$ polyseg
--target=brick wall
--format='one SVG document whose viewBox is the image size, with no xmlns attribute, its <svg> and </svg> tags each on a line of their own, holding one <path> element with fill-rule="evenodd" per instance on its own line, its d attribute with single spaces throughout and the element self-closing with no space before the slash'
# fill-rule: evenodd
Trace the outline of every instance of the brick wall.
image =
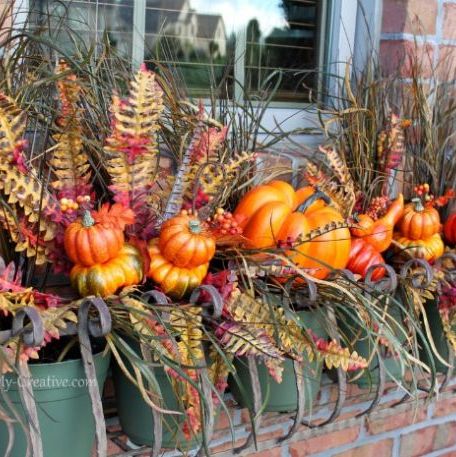
<svg viewBox="0 0 456 457">
<path fill-rule="evenodd" d="M 387 71 L 394 72 L 399 68 L 401 76 L 408 77 L 410 73 L 410 68 L 405 58 L 408 53 L 414 51 L 416 42 L 419 55 L 421 59 L 425 77 L 429 77 L 431 68 L 435 68 L 440 79 L 451 80 L 455 79 L 456 63 L 456 0 L 383 0 L 383 11 L 382 30 L 380 48 L 380 54 L 382 65 Z"/>
<path fill-rule="evenodd" d="M 242 453 L 241 456 L 262 457 L 413 457 L 423 456 L 434 457 L 445 457 L 456 456 L 456 379 L 431 402 L 424 401 L 424 394 L 421 398 L 409 399 L 401 404 L 397 404 L 404 394 L 397 386 L 390 385 L 377 408 L 369 416 L 355 417 L 369 407 L 373 394 L 367 390 L 361 390 L 355 385 L 347 385 L 347 398 L 340 417 L 333 423 L 318 429 L 311 429 L 302 425 L 293 437 L 284 444 L 278 444 L 277 440 L 287 432 L 292 423 L 292 414 L 267 413 L 263 415 L 262 426 L 258 436 L 258 446 Z M 219 457 L 230 457 L 234 455 L 232 438 L 227 413 L 222 412 L 218 420 L 214 437 L 210 447 L 211 455 Z M 312 412 L 311 419 L 315 421 L 326 419 L 333 409 L 337 394 L 336 385 L 324 377 L 322 390 Z M 250 419 L 247 411 L 236 407 L 235 401 L 227 400 L 230 405 L 230 416 L 235 428 L 234 447 L 242 445 L 250 429 Z M 110 455 L 132 455 L 125 436 L 121 432 L 116 419 L 109 419 Z M 163 457 L 170 457 L 180 455 L 173 451 L 163 451 Z M 143 448 L 136 455 L 150 455 Z"/>
</svg>

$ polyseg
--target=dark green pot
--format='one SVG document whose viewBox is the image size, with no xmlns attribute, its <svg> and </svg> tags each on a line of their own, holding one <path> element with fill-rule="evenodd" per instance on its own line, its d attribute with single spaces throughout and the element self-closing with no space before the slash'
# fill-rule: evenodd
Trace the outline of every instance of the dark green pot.
<svg viewBox="0 0 456 457">
<path fill-rule="evenodd" d="M 142 445 L 153 446 L 155 440 L 153 431 L 154 421 L 150 407 L 146 404 L 138 389 L 124 374 L 117 363 L 113 363 L 113 379 L 115 388 L 119 420 L 123 431 L 135 445 Z M 173 415 L 163 415 L 163 424 L 162 447 L 175 449 L 188 450 L 197 447 L 201 441 L 196 437 L 191 440 L 187 440 L 182 433 L 182 425 L 185 419 L 183 415 L 179 416 Z M 165 408 L 174 411 L 182 411 L 182 406 L 179 402 L 173 389 L 169 378 L 162 367 L 155 367 L 154 373 L 160 389 Z M 130 365 L 125 361 L 126 367 Z"/>
<path fill-rule="evenodd" d="M 30 369 L 43 444 L 43 452 L 45 457 L 91 457 L 95 438 L 95 423 L 92 413 L 91 402 L 87 387 L 83 364 L 80 358 L 59 363 L 39 364 L 31 364 Z M 110 353 L 105 355 L 101 353 L 94 356 L 98 385 L 102 391 L 109 367 L 110 361 Z M 15 440 L 11 457 L 24 457 L 26 453 L 26 437 L 21 426 L 17 424 L 14 428 L 15 434 Z M 25 413 L 22 407 L 16 383 L 7 390 L 7 394 L 17 412 L 24 418 Z M 8 438 L 8 432 L 4 423 L 0 421 L 0 455 L 5 455 Z M 9 374 L 5 376 L 5 383 L 17 379 L 15 375 Z M 2 407 L 9 411 L 7 407 L 0 398 Z"/>
<path fill-rule="evenodd" d="M 296 384 L 296 376 L 294 372 L 293 362 L 287 358 L 284 363 L 283 368 L 282 383 L 277 383 L 270 375 L 267 369 L 262 363 L 258 362 L 258 371 L 263 401 L 265 404 L 263 410 L 267 412 L 281 412 L 296 411 L 298 404 L 298 396 Z M 251 381 L 246 358 L 239 358 L 234 361 L 236 371 L 245 392 L 244 396 L 240 389 L 237 382 L 231 377 L 229 379 L 229 385 L 234 398 L 242 407 L 247 407 L 252 408 L 253 396 L 251 385 Z M 309 362 L 307 358 L 307 354 L 304 354 L 304 367 L 305 393 L 306 409 L 310 410 L 320 388 L 321 375 L 323 366 L 321 362 L 314 361 Z M 305 327 L 310 329 L 319 337 L 326 338 L 327 335 L 321 323 L 321 315 L 316 311 L 303 311 L 297 313 L 301 319 Z"/>
<path fill-rule="evenodd" d="M 425 310 L 433 341 L 436 349 L 442 359 L 449 362 L 449 349 L 447 339 L 444 332 L 436 300 L 428 300 L 425 305 Z M 420 357 L 422 361 L 428 365 L 430 365 L 430 357 L 432 357 L 437 372 L 444 373 L 448 372 L 448 367 L 443 364 L 435 355 L 430 347 L 431 355 L 421 347 L 420 350 Z M 423 323 L 423 333 L 427 332 L 426 331 Z"/>
<path fill-rule="evenodd" d="M 356 340 L 351 349 L 356 352 L 361 356 L 368 360 L 370 359 L 372 354 L 375 349 L 373 339 L 368 337 L 367 333 L 362 329 L 348 317 L 343 321 L 341 319 L 338 323 L 340 332 L 350 341 Z M 367 370 L 360 376 L 358 371 L 347 374 L 349 381 L 353 380 L 360 388 L 368 388 L 378 385 L 379 381 L 379 364 L 378 357 L 373 357 Z M 391 381 L 402 382 L 404 378 L 404 369 L 398 359 L 383 349 L 381 349 L 382 357 L 382 361 L 385 371 L 386 382 Z M 401 343 L 405 343 L 406 337 L 402 332 L 403 328 L 402 324 L 403 320 L 402 311 L 398 306 L 390 305 L 389 315 L 396 321 L 391 324 L 393 328 L 395 335 Z M 331 377 L 334 378 L 335 374 L 333 370 Z M 394 331 L 394 326 L 398 330 Z"/>
</svg>

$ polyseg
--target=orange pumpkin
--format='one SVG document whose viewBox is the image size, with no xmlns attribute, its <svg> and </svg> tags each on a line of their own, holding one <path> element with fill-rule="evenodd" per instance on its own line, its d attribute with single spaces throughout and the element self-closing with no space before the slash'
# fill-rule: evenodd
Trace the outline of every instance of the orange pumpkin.
<svg viewBox="0 0 456 457">
<path fill-rule="evenodd" d="M 84 266 L 90 266 L 105 263 L 117 255 L 124 244 L 124 237 L 123 230 L 119 227 L 96 222 L 89 211 L 86 211 L 81 219 L 72 223 L 66 228 L 64 236 L 64 245 L 66 253 L 72 262 Z"/>
<path fill-rule="evenodd" d="M 207 273 L 209 265 L 210 264 L 206 263 L 190 269 L 186 268 L 182 268 L 177 266 L 165 259 L 161 252 L 158 244 L 158 240 L 154 239 L 148 243 L 148 251 L 150 259 L 149 271 L 147 276 L 159 285 L 165 294 L 167 294 L 174 298 L 179 299 L 201 284 Z"/>
<path fill-rule="evenodd" d="M 443 228 L 444 232 L 445 238 L 450 244 L 456 244 L 456 213 L 452 213 L 448 218 L 445 223 Z"/>
<path fill-rule="evenodd" d="M 193 268 L 208 263 L 214 255 L 215 251 L 215 239 L 209 234 L 204 231 L 198 218 L 184 214 L 182 214 L 166 221 L 162 226 L 159 239 L 159 248 L 164 258 L 178 267 L 185 268 Z"/>
<path fill-rule="evenodd" d="M 356 274 L 358 274 L 365 279 L 368 269 L 374 265 L 384 263 L 384 260 L 381 254 L 374 249 L 371 245 L 361 238 L 353 239 L 352 241 L 349 260 L 346 268 Z M 384 268 L 376 268 L 371 277 L 372 280 L 376 281 L 382 278 L 385 274 Z"/>
<path fill-rule="evenodd" d="M 440 231 L 440 217 L 438 212 L 433 206 L 424 206 L 419 198 L 414 198 L 412 202 L 406 205 L 401 219 L 398 225 L 400 233 L 405 237 L 414 240 L 426 239 Z"/>
<path fill-rule="evenodd" d="M 402 216 L 404 205 L 403 195 L 401 193 L 397 199 L 392 202 L 385 216 L 375 221 L 370 216 L 363 214 L 358 217 L 359 219 L 358 227 L 350 230 L 352 234 L 357 237 L 362 237 L 367 242 L 374 247 L 375 250 L 380 253 L 386 250 L 391 244 L 393 237 L 393 230 L 395 225 Z"/>
<path fill-rule="evenodd" d="M 332 223 L 343 222 L 343 218 L 337 210 L 329 206 L 325 200 L 324 195 L 316 191 L 311 187 L 304 187 L 295 192 L 292 186 L 282 181 L 273 181 L 266 185 L 255 187 L 242 198 L 234 213 L 235 218 L 243 230 L 243 236 L 248 239 L 248 247 L 260 249 L 274 247 L 281 241 L 294 240 L 305 237 L 313 230 L 322 229 L 322 234 L 311 241 L 307 241 L 297 245 L 295 249 L 286 252 L 287 256 L 300 267 L 313 270 L 313 275 L 318 278 L 325 278 L 331 269 L 340 269 L 345 267 L 348 260 L 351 242 L 349 229 L 345 228 L 326 230 L 325 226 Z"/>
<path fill-rule="evenodd" d="M 433 261 L 442 256 L 444 252 L 444 245 L 440 234 L 436 233 L 427 239 L 421 240 L 412 240 L 403 236 L 399 233 L 396 233 L 394 237 L 395 241 L 399 244 L 400 248 L 415 258 L 420 258 L 429 261 Z"/>
<path fill-rule="evenodd" d="M 73 287 L 78 290 L 81 296 L 95 295 L 103 297 L 113 295 L 119 288 L 140 283 L 143 277 L 143 260 L 138 250 L 131 245 L 125 244 L 116 257 L 103 264 L 97 264 L 87 267 L 77 264 L 72 269 L 70 273 L 70 279 Z"/>
</svg>

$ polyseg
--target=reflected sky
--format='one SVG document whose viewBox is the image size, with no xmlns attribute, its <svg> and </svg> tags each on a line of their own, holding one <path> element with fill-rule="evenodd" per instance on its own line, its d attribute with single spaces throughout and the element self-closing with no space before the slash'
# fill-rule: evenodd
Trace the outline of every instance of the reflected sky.
<svg viewBox="0 0 456 457">
<path fill-rule="evenodd" d="M 268 35 L 274 27 L 283 27 L 287 24 L 284 18 L 283 10 L 280 7 L 280 0 L 190 0 L 191 7 L 200 12 L 215 14 L 219 14 L 223 16 L 227 34 L 229 34 L 233 31 L 237 31 L 246 26 L 251 19 L 256 18 L 259 22 L 262 35 Z"/>
</svg>

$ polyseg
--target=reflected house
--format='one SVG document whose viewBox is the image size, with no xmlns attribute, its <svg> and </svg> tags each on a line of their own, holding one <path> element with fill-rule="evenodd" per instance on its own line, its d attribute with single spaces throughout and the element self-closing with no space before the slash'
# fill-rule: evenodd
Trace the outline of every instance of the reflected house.
<svg viewBox="0 0 456 457">
<path fill-rule="evenodd" d="M 146 44 L 151 50 L 164 37 L 178 49 L 171 49 L 174 54 L 182 53 L 187 56 L 193 52 L 215 58 L 224 57 L 226 53 L 226 31 L 222 15 L 200 14 L 193 9 L 189 0 L 147 0 L 146 7 Z"/>
</svg>

